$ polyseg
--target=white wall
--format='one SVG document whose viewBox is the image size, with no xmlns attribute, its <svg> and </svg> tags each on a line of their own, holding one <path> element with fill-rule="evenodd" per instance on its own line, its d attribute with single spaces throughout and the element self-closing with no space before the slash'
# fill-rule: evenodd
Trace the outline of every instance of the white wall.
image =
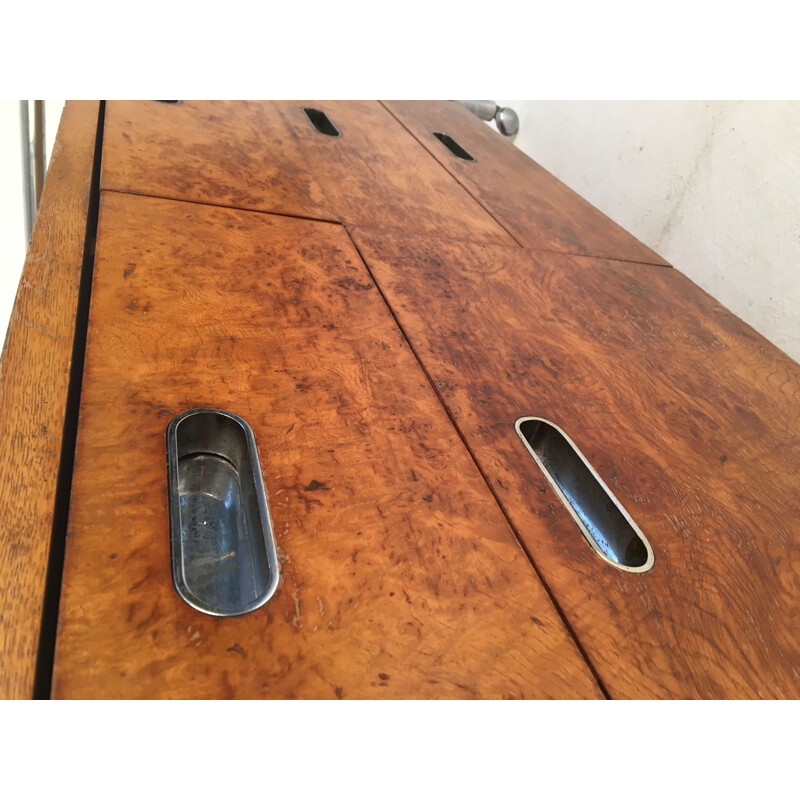
<svg viewBox="0 0 800 800">
<path fill-rule="evenodd" d="M 679 102 L 534 101 L 502 100 L 520 114 L 520 132 L 514 144 L 665 258 L 796 360 L 800 360 L 800 103 L 763 101 Z"/>
</svg>

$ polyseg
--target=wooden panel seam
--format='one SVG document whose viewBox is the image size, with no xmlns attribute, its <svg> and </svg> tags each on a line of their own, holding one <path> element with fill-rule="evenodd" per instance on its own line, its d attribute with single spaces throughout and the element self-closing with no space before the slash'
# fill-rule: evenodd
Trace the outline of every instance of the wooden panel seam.
<svg viewBox="0 0 800 800">
<path fill-rule="evenodd" d="M 290 213 L 259 209 L 245 208 L 206 201 L 193 200 L 169 195 L 139 192 L 126 189 L 107 188 L 100 191 L 104 193 L 124 194 L 141 197 L 146 197 L 196 205 L 244 211 L 251 213 L 265 214 L 276 216 L 334 225 L 343 225 L 342 221 Z"/>
<path fill-rule="evenodd" d="M 535 247 L 518 239 L 513 233 L 484 203 L 481 199 L 472 192 L 468 186 L 463 183 L 455 172 L 448 169 L 433 153 L 423 140 L 409 127 L 405 123 L 389 106 L 386 101 L 379 101 L 384 108 L 411 134 L 437 163 L 471 196 L 519 246 L 527 250 L 562 255 L 573 255 L 585 258 L 593 258 L 602 260 L 610 258 L 611 256 Z M 669 268 L 673 266 L 665 260 L 661 263 L 624 258 L 614 255 L 613 260 L 622 262 L 657 267 Z M 629 232 L 596 207 L 591 204 L 589 205 L 622 230 L 632 236 Z M 569 187 L 566 187 L 583 200 L 588 203 L 583 197 Z"/>
<path fill-rule="evenodd" d="M 570 636 L 603 694 L 605 699 L 612 699 L 599 673 L 582 644 L 528 548 L 510 518 L 506 509 L 453 416 L 438 387 L 400 321 L 372 270 L 365 255 L 345 225 L 348 236 L 378 291 L 398 330 L 403 337 L 451 424 L 503 516 L 518 545 L 526 557 Z"/>
<path fill-rule="evenodd" d="M 185 200 L 231 208 L 254 209 L 326 221 L 338 221 L 339 217 L 326 206 L 322 192 L 308 169 L 308 165 L 273 103 L 240 101 L 189 101 L 185 104 L 165 106 L 157 101 L 112 101 L 108 107 L 100 188 L 167 199 Z"/>
<path fill-rule="evenodd" d="M 359 210 L 368 202 L 394 209 L 388 227 L 400 231 L 440 235 L 443 227 L 455 227 L 464 239 L 478 241 L 488 241 L 514 246 L 517 242 L 455 178 L 405 126 L 397 123 L 396 118 L 381 101 L 366 101 L 348 101 L 320 101 L 321 105 L 333 112 L 330 106 L 338 104 L 340 114 L 354 116 L 357 123 L 359 115 L 369 114 L 370 108 L 378 111 L 381 120 L 380 140 L 394 136 L 396 142 L 413 161 L 413 165 L 397 160 L 399 153 L 392 151 L 393 164 L 381 175 L 384 182 L 390 174 L 411 181 L 402 196 L 410 196 L 422 205 L 396 205 L 398 187 L 390 181 L 385 185 L 372 183 L 366 196 L 363 186 L 356 184 L 357 194 L 363 198 L 355 217 L 353 201 L 342 202 L 342 175 L 328 174 L 326 158 L 333 154 L 325 152 L 327 135 L 311 134 L 288 115 L 294 103 L 280 101 L 281 113 L 322 191 L 344 224 L 365 224 Z M 351 150 L 356 145 L 344 125 L 342 137 L 333 139 L 343 144 L 344 155 L 340 152 L 335 157 L 336 164 L 356 166 L 356 173 L 376 159 L 378 164 L 387 154 L 376 143 L 374 125 L 367 128 L 370 159 L 363 159 L 363 152 Z M 439 230 L 426 227 L 430 217 L 437 217 L 436 205 L 444 199 L 457 204 L 459 209 L 456 215 L 439 217 Z M 417 190 L 417 184 L 426 186 L 431 192 L 421 196 Z M 476 228 L 465 225 L 461 215 L 465 212 Z M 396 218 L 397 213 L 407 226 L 398 225 Z M 383 193 L 394 190 L 394 200 Z M 438 186 L 434 186 L 425 178 L 426 173 Z M 373 213 L 369 221 L 376 220 Z M 386 219 L 381 226 L 387 227 Z"/>
<path fill-rule="evenodd" d="M 438 159 L 432 154 L 421 140 L 414 133 L 389 107 L 385 101 L 379 100 L 380 105 L 417 141 L 430 158 L 434 160 L 442 169 L 450 175 L 453 179 L 508 235 L 519 247 L 524 247 L 523 243 L 508 229 L 484 203 L 471 192 L 469 188 L 462 183 L 458 176 L 452 173 L 444 167 Z"/>
<path fill-rule="evenodd" d="M 92 286 L 99 208 L 99 187 L 105 112 L 105 101 L 101 101 L 99 106 L 86 225 L 86 231 L 76 309 L 76 318 L 62 437 L 62 445 L 56 490 L 50 552 L 43 602 L 42 621 L 37 659 L 33 699 L 50 699 L 59 609 L 76 445 Z"/>
</svg>

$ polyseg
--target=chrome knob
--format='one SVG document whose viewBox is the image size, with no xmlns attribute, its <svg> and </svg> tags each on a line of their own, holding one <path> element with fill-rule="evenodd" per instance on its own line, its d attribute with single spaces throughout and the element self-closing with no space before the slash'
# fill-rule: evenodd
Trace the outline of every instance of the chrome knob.
<svg viewBox="0 0 800 800">
<path fill-rule="evenodd" d="M 500 108 L 499 106 L 494 117 L 498 129 L 504 136 L 512 137 L 517 134 L 519 127 L 519 118 L 517 114 L 513 109 L 506 107 Z"/>
</svg>

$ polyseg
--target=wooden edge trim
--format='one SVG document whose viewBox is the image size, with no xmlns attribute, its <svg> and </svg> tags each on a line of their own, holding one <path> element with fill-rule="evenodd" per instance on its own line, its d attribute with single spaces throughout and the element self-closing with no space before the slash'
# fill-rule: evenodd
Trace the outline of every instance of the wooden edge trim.
<svg viewBox="0 0 800 800">
<path fill-rule="evenodd" d="M 0 622 L 0 698 L 18 699 L 49 696 L 48 647 L 52 658 L 65 533 L 87 314 L 97 217 L 97 194 L 103 106 L 99 101 L 69 101 L 63 111 L 0 362 L 0 510 L 0 589 L 4 598 Z"/>
</svg>

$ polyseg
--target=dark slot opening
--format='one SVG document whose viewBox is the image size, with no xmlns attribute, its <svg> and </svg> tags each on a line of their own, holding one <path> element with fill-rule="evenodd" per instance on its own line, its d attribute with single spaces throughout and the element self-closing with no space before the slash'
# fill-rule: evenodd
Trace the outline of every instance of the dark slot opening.
<svg viewBox="0 0 800 800">
<path fill-rule="evenodd" d="M 341 136 L 340 132 L 326 114 L 321 110 L 307 107 L 303 107 L 302 110 L 313 126 L 319 133 L 330 136 Z"/>
<path fill-rule="evenodd" d="M 158 102 L 168 104 L 180 104 L 184 101 L 180 100 L 156 100 L 156 102 Z"/>
<path fill-rule="evenodd" d="M 475 158 L 450 136 L 440 132 L 433 132 L 433 135 L 447 147 L 453 155 L 464 160 L 471 161 L 475 161 Z"/>
<path fill-rule="evenodd" d="M 614 565 L 629 571 L 643 572 L 651 568 L 654 560 L 649 544 L 608 488 L 572 442 L 559 428 L 543 419 L 528 417 L 516 421 L 517 431 L 527 445 L 535 460 L 593 548 Z"/>
</svg>

